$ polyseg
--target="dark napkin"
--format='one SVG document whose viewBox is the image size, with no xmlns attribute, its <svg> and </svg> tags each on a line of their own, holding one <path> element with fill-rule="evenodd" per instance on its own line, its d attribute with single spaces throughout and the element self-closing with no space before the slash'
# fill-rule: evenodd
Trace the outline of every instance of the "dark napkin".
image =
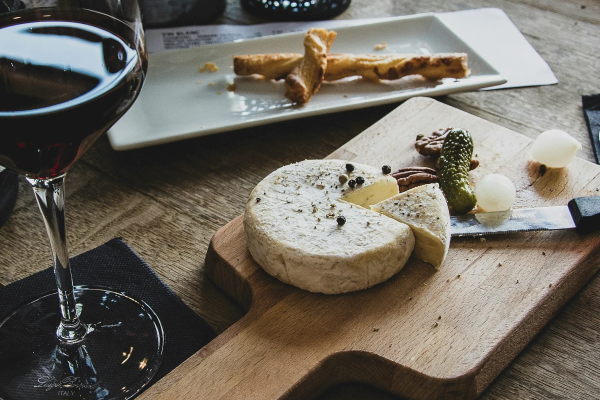
<svg viewBox="0 0 600 400">
<path fill-rule="evenodd" d="M 0 172 L 0 228 L 4 225 L 8 219 L 12 211 L 16 201 L 19 187 L 18 176 L 16 172 L 7 169 Z"/>
<path fill-rule="evenodd" d="M 75 284 L 107 287 L 116 291 L 125 292 L 133 297 L 143 300 L 152 308 L 162 322 L 165 335 L 164 356 L 158 371 L 151 384 L 157 381 L 213 339 L 215 335 L 207 323 L 186 305 L 124 241 L 116 238 L 96 248 L 71 259 L 72 273 Z M 0 320 L 4 319 L 9 312 L 25 302 L 33 300 L 43 293 L 56 290 L 56 285 L 52 268 L 49 268 L 0 289 Z"/>
<path fill-rule="evenodd" d="M 582 101 L 583 109 L 593 149 L 597 163 L 600 164 L 600 137 L 599 139 L 600 131 L 600 94 L 593 94 L 595 95 L 582 96 Z"/>
</svg>

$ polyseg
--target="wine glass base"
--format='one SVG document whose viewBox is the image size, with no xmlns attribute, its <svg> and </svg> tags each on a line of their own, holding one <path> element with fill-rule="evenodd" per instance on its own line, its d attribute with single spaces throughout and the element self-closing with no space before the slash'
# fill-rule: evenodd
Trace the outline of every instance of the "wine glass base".
<svg viewBox="0 0 600 400">
<path fill-rule="evenodd" d="M 60 321 L 60 309 L 57 293 L 49 293 L 21 307 L 0 323 L 0 400 L 24 400 L 51 399 L 64 400 L 129 399 L 140 391 L 155 375 L 162 359 L 164 335 L 159 319 L 145 303 L 108 289 L 77 286 L 74 291 L 81 321 L 88 326 L 88 333 L 84 339 L 74 344 L 60 344 L 56 336 L 56 331 Z"/>
</svg>

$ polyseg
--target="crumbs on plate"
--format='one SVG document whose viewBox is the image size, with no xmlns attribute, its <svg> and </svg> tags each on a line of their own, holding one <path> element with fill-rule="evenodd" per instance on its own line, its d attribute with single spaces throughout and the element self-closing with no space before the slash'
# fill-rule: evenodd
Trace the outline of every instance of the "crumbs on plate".
<svg viewBox="0 0 600 400">
<path fill-rule="evenodd" d="M 204 66 L 199 68 L 199 71 L 202 72 L 208 71 L 212 72 L 216 72 L 219 70 L 218 66 L 214 63 L 210 62 L 206 62 Z"/>
</svg>

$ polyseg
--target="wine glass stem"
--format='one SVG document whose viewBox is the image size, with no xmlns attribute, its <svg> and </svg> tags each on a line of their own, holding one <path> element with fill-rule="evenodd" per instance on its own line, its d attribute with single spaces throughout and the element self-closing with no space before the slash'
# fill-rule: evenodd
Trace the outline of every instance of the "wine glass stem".
<svg viewBox="0 0 600 400">
<path fill-rule="evenodd" d="M 54 271 L 58 289 L 58 293 L 61 312 L 61 322 L 57 330 L 57 336 L 63 343 L 73 343 L 81 341 L 87 333 L 87 327 L 81 323 L 77 311 L 66 239 L 64 182 L 65 174 L 57 177 L 48 179 L 35 179 L 27 178 L 32 187 L 43 218 L 51 246 L 54 267 Z"/>
</svg>

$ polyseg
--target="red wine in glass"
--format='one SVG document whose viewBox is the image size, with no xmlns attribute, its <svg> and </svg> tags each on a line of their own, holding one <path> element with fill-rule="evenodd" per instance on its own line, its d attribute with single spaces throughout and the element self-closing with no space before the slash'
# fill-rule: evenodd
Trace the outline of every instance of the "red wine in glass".
<svg viewBox="0 0 600 400">
<path fill-rule="evenodd" d="M 122 116 L 136 99 L 144 79 L 147 64 L 138 6 L 135 0 L 95 0 L 91 3 L 98 11 L 78 7 L 87 0 L 82 0 L 74 6 L 64 1 L 56 7 L 32 8 L 0 14 L 0 165 L 23 174 L 32 186 L 50 239 L 58 292 L 43 294 L 10 313 L 0 323 L 0 399 L 9 400 L 60 398 L 75 398 L 83 400 L 128 399 L 137 394 L 154 376 L 162 359 L 164 335 L 160 321 L 148 305 L 123 293 L 91 286 L 73 286 L 66 241 L 64 217 L 64 174 L 88 150 L 95 140 Z"/>
<path fill-rule="evenodd" d="M 63 174 L 91 145 L 103 133 L 128 109 L 140 89 L 143 78 L 142 58 L 126 38 L 132 29 L 122 22 L 108 16 L 89 11 L 61 13 L 59 21 L 54 20 L 50 9 L 47 14 L 37 8 L 13 15 L 0 16 L 0 128 L 0 163 L 30 177 L 49 178 Z"/>
</svg>

